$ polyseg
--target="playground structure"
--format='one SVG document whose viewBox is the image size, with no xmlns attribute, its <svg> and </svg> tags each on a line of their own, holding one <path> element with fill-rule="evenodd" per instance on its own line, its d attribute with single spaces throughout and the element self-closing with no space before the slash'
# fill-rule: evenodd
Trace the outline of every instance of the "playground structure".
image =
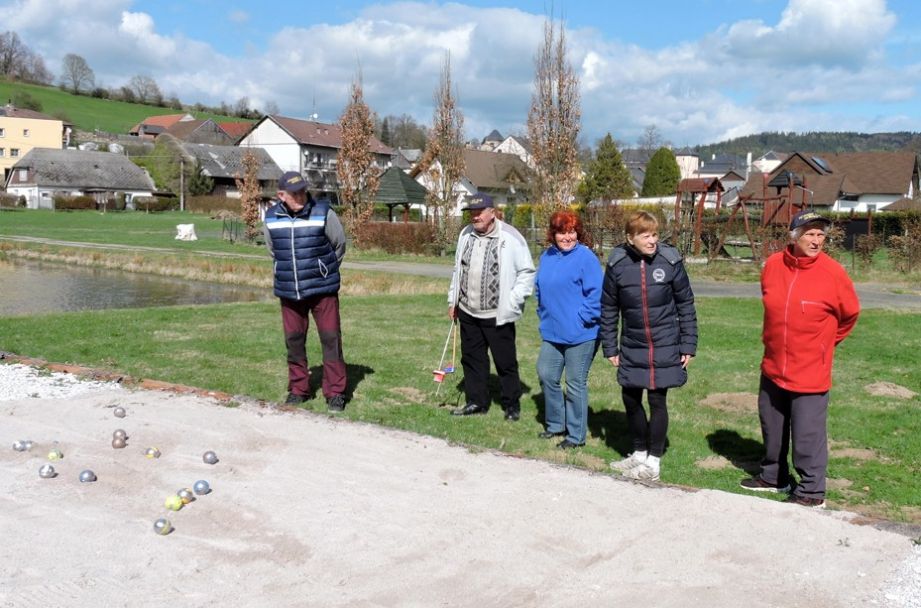
<svg viewBox="0 0 921 608">
<path fill-rule="evenodd" d="M 788 171 L 779 174 L 769 180 L 769 174 L 762 175 L 761 195 L 751 192 L 740 194 L 738 201 L 730 206 L 729 216 L 722 216 L 722 185 L 717 178 L 682 180 L 677 191 L 675 210 L 675 241 L 684 255 L 700 256 L 704 247 L 709 262 L 717 258 L 733 258 L 726 246 L 748 248 L 751 252 L 751 258 L 757 261 L 782 248 L 786 241 L 787 228 L 793 215 L 811 205 L 812 192 L 806 186 L 806 178 Z M 714 199 L 716 217 L 704 218 L 706 203 Z"/>
</svg>

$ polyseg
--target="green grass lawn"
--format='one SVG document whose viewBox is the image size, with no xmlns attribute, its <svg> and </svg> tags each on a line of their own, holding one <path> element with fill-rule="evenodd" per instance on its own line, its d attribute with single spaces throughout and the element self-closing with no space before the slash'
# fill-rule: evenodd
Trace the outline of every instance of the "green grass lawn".
<svg viewBox="0 0 921 608">
<path fill-rule="evenodd" d="M 41 104 L 43 114 L 66 119 L 75 125 L 79 130 L 90 131 L 97 129 L 108 132 L 127 134 L 130 128 L 149 116 L 166 114 L 191 113 L 198 119 L 212 118 L 219 122 L 238 121 L 242 119 L 207 113 L 191 112 L 161 107 L 74 95 L 55 87 L 12 82 L 0 79 L 0 97 L 4 102 L 8 99 L 14 99 L 19 92 L 25 92 Z"/>
<path fill-rule="evenodd" d="M 613 368 L 599 356 L 590 374 L 590 436 L 584 449 L 563 453 L 536 435 L 542 428 L 542 403 L 535 369 L 539 340 L 533 306 L 519 325 L 519 353 L 525 390 L 522 421 L 505 423 L 497 406 L 487 416 L 461 419 L 448 415 L 449 407 L 464 403 L 459 389 L 460 373 L 448 376 L 438 397 L 433 377 L 449 326 L 442 294 L 343 297 L 343 327 L 351 397 L 346 417 L 423 433 L 460 443 L 602 471 L 628 450 L 626 423 Z M 0 319 L 0 350 L 62 362 L 112 369 L 137 377 L 147 377 L 279 402 L 285 397 L 285 355 L 277 304 L 232 304 L 214 306 L 98 311 Z M 914 476 L 921 467 L 919 396 L 908 400 L 870 395 L 866 386 L 885 380 L 921 393 L 921 315 L 867 309 L 850 338 L 839 348 L 831 403 L 829 433 L 832 447 L 828 498 L 832 505 L 898 520 L 921 522 L 921 487 Z M 755 402 L 760 356 L 760 304 L 757 300 L 701 299 L 698 304 L 701 347 L 687 386 L 669 393 L 671 423 L 662 476 L 666 483 L 739 492 L 738 481 L 756 470 L 762 446 Z M 311 333 L 308 347 L 316 376 L 320 374 L 317 337 Z M 326 408 L 320 395 L 305 407 L 321 412 Z"/>
</svg>

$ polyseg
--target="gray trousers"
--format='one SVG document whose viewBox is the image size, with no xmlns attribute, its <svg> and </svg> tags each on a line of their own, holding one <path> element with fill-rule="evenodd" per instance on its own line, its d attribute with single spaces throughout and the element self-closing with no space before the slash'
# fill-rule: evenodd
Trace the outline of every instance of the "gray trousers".
<svg viewBox="0 0 921 608">
<path fill-rule="evenodd" d="M 764 481 L 784 486 L 790 478 L 787 460 L 791 438 L 793 450 L 792 458 L 794 469 L 801 479 L 793 492 L 797 495 L 815 498 L 824 498 L 826 487 L 826 474 L 828 462 L 827 417 L 829 393 L 796 393 L 781 388 L 762 374 L 758 400 L 759 414 L 764 444 L 764 457 L 761 463 L 761 476 Z"/>
</svg>

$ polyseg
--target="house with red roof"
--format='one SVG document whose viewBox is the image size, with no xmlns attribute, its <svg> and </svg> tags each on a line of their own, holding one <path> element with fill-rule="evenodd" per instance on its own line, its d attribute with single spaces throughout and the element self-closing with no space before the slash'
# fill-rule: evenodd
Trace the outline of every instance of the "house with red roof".
<svg viewBox="0 0 921 608">
<path fill-rule="evenodd" d="M 196 120 L 191 114 L 185 114 L 174 114 L 149 116 L 139 123 L 135 125 L 129 130 L 129 134 L 145 139 L 151 140 L 180 122 Z"/>
</svg>

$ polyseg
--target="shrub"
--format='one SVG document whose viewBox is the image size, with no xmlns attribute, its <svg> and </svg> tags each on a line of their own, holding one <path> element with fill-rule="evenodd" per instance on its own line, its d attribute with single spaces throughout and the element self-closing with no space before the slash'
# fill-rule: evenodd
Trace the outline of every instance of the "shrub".
<svg viewBox="0 0 921 608">
<path fill-rule="evenodd" d="M 133 198 L 136 211 L 153 212 L 158 212 L 174 210 L 178 210 L 179 204 L 178 199 L 174 198 L 160 197 L 151 196 L 147 197 L 141 197 Z"/>
<path fill-rule="evenodd" d="M 0 207 L 15 207 L 19 205 L 19 199 L 22 198 L 12 194 L 4 193 L 0 192 Z"/>
<path fill-rule="evenodd" d="M 96 210 L 96 201 L 93 197 L 84 195 L 75 196 L 65 195 L 56 195 L 53 197 L 54 207 L 57 210 Z"/>
<path fill-rule="evenodd" d="M 363 248 L 380 249 L 389 253 L 433 254 L 435 245 L 435 227 L 429 223 L 412 223 L 368 222 L 363 229 Z"/>
<path fill-rule="evenodd" d="M 889 256 L 896 270 L 905 273 L 918 268 L 921 263 L 921 216 L 916 215 L 906 218 L 902 223 L 904 230 L 904 234 L 890 236 L 887 241 L 889 248 Z"/>
<path fill-rule="evenodd" d="M 186 208 L 189 212 L 207 214 L 211 214 L 220 211 L 227 211 L 240 216 L 242 210 L 241 199 L 215 195 L 203 195 L 201 196 L 191 196 L 186 199 Z"/>
</svg>

